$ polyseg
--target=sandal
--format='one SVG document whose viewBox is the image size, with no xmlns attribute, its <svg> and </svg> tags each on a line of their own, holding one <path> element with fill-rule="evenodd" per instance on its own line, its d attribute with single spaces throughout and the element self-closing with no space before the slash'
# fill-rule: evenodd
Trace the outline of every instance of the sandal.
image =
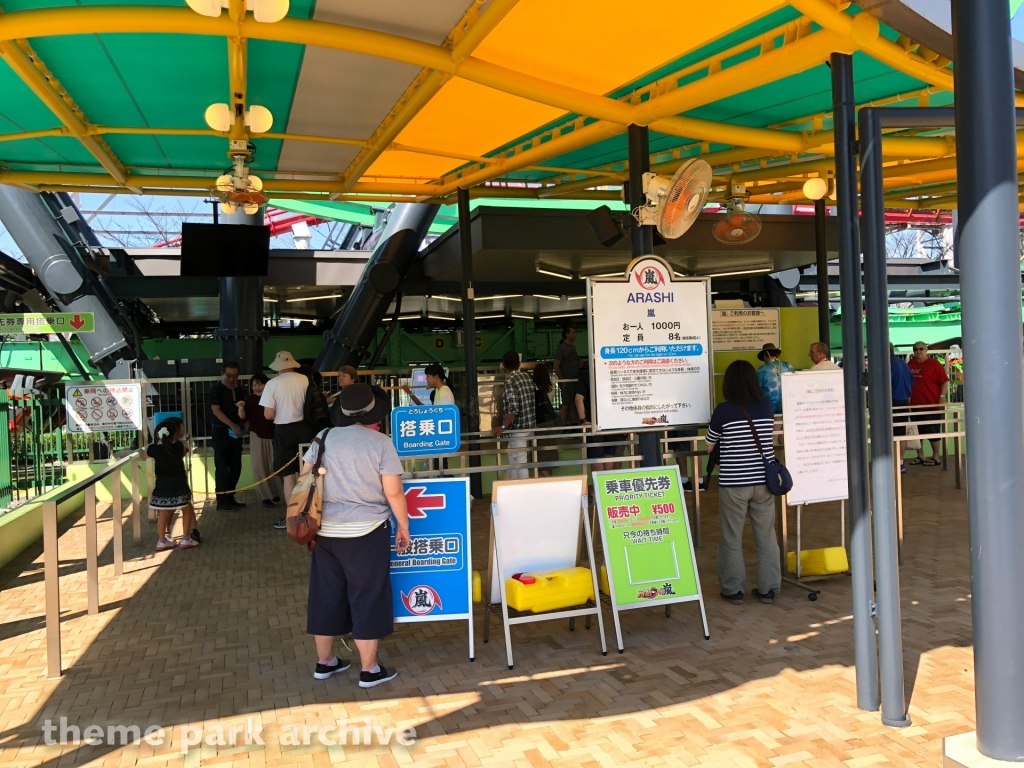
<svg viewBox="0 0 1024 768">
<path fill-rule="evenodd" d="M 920 463 L 924 466 L 940 466 L 940 462 L 933 457 L 929 457 Z"/>
<path fill-rule="evenodd" d="M 922 465 L 925 463 L 923 459 L 919 457 L 915 457 L 915 458 L 905 462 L 910 465 Z"/>
</svg>

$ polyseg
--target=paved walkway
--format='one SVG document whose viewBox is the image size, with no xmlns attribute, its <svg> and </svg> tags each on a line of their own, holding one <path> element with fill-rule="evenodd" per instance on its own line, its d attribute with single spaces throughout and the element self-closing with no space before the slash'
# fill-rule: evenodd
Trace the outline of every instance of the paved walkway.
<svg viewBox="0 0 1024 768">
<path fill-rule="evenodd" d="M 315 653 L 304 631 L 308 555 L 269 525 L 278 515 L 261 509 L 240 513 L 204 512 L 200 525 L 207 543 L 191 551 L 152 552 L 154 525 L 144 524 L 145 547 L 126 544 L 126 573 L 113 580 L 109 517 L 101 525 L 101 614 L 86 615 L 83 522 L 75 519 L 61 537 L 64 675 L 59 681 L 45 678 L 42 562 L 36 550 L 0 573 L 0 755 L 3 766 L 325 766 L 338 761 L 367 766 L 562 765 L 575 767 L 632 765 L 797 766 L 940 765 L 941 737 L 973 729 L 974 714 L 965 492 L 954 490 L 952 472 L 914 467 L 906 477 L 906 563 L 902 572 L 907 691 L 914 725 L 902 730 L 882 728 L 877 714 L 855 709 L 849 580 L 826 582 L 816 604 L 790 587 L 772 607 L 750 602 L 739 608 L 719 601 L 714 562 L 717 533 L 715 493 L 703 496 L 705 542 L 698 554 L 712 637 L 703 641 L 696 607 L 676 606 L 670 619 L 657 609 L 623 614 L 626 653 L 617 655 L 608 616 L 609 656 L 601 657 L 595 628 L 572 631 L 561 621 L 514 628 L 516 670 L 507 670 L 500 630 L 484 645 L 477 630 L 477 660 L 469 664 L 464 624 L 403 625 L 383 645 L 383 659 L 401 669 L 398 679 L 368 692 L 357 688 L 352 671 L 320 683 L 310 676 Z M 116 745 L 44 744 L 45 721 L 59 727 L 60 718 L 81 729 L 96 724 Z M 369 730 L 371 744 L 325 746 L 314 730 L 303 746 L 303 728 L 336 727 L 339 719 Z M 163 726 L 174 739 L 122 746 L 111 725 Z M 835 515 L 823 513 L 809 525 L 806 547 L 833 542 Z M 215 741 L 220 725 L 226 742 L 179 750 L 183 724 Z M 474 511 L 478 569 L 485 559 L 486 505 Z M 387 728 L 416 727 L 416 742 L 404 747 Z M 244 745 L 246 722 L 263 740 L 265 745 Z"/>
</svg>

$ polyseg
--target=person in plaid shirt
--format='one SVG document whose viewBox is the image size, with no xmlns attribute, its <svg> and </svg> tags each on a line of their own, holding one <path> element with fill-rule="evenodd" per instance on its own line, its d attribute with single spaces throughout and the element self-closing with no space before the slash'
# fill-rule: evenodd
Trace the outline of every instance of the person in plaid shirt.
<svg viewBox="0 0 1024 768">
<path fill-rule="evenodd" d="M 521 369 L 518 353 L 510 351 L 505 353 L 502 359 L 502 367 L 506 373 L 503 398 L 504 419 L 502 425 L 493 429 L 493 435 L 500 436 L 508 432 L 509 464 L 525 464 L 527 459 L 526 450 L 513 451 L 512 449 L 525 449 L 528 441 L 528 431 L 536 429 L 535 400 L 536 387 L 531 377 Z M 509 479 L 523 479 L 529 477 L 529 469 L 509 469 L 506 476 Z"/>
</svg>

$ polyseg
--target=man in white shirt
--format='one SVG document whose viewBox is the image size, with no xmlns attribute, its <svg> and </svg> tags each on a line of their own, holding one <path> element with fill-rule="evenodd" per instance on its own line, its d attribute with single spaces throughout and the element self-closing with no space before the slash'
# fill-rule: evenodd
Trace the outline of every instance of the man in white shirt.
<svg viewBox="0 0 1024 768">
<path fill-rule="evenodd" d="M 266 419 L 275 423 L 274 452 L 274 471 L 282 470 L 285 498 L 290 498 L 297 479 L 299 445 L 311 443 L 313 436 L 312 427 L 303 420 L 303 409 L 306 393 L 310 383 L 306 377 L 297 372 L 300 366 L 289 351 L 280 351 L 269 367 L 280 374 L 270 380 L 265 387 L 259 403 L 264 409 Z M 273 526 L 281 531 L 287 527 L 283 518 Z"/>
<path fill-rule="evenodd" d="M 830 351 L 828 346 L 821 342 L 815 342 L 810 345 L 809 356 L 813 364 L 810 370 L 839 370 L 839 366 L 832 362 L 830 358 Z"/>
</svg>

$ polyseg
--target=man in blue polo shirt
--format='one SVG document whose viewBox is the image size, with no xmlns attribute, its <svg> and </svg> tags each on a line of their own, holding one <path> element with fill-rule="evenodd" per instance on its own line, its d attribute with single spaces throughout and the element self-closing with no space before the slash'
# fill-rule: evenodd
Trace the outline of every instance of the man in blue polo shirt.
<svg viewBox="0 0 1024 768">
<path fill-rule="evenodd" d="M 892 401 L 894 409 L 898 406 L 908 406 L 910 401 L 913 377 L 908 365 L 903 359 L 895 354 L 894 345 L 890 343 L 890 358 Z M 908 420 L 909 415 L 907 410 L 894 410 L 893 417 L 894 426 L 893 432 L 895 436 L 905 436 L 906 432 L 905 426 L 895 426 L 897 424 L 905 424 Z M 905 467 L 901 456 L 901 472 L 905 472 Z"/>
</svg>

